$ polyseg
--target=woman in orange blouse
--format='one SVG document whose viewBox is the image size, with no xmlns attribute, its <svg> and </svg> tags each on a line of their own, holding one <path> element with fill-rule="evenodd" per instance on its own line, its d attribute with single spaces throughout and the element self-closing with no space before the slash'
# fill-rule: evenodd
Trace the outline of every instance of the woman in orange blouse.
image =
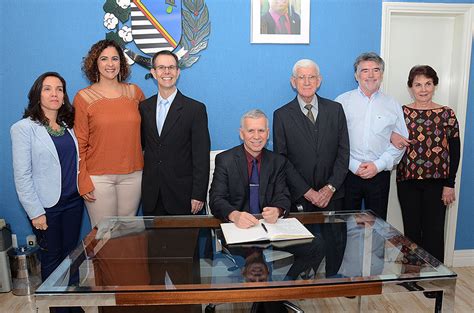
<svg viewBox="0 0 474 313">
<path fill-rule="evenodd" d="M 414 99 L 413 103 L 403 106 L 404 115 L 409 133 L 409 139 L 392 136 L 392 143 L 401 149 L 406 145 L 407 149 L 397 168 L 397 182 L 398 196 L 402 211 L 405 235 L 439 260 L 444 262 L 444 229 L 446 207 L 455 201 L 454 184 L 460 158 L 460 149 L 459 126 L 454 112 L 451 108 L 433 102 L 433 96 L 439 80 L 435 70 L 427 65 L 414 66 L 410 71 L 407 84 Z"/>
<path fill-rule="evenodd" d="M 76 112 L 74 129 L 78 140 L 80 158 L 79 169 L 79 193 L 85 200 L 92 226 L 96 225 L 104 216 L 135 216 L 140 201 L 143 160 L 140 137 L 140 126 L 141 120 L 138 108 L 139 102 L 144 100 L 144 94 L 138 86 L 124 82 L 129 75 L 130 69 L 122 50 L 118 44 L 110 40 L 101 40 L 92 46 L 83 62 L 83 72 L 92 84 L 78 92 L 74 100 L 74 105 Z"/>
</svg>

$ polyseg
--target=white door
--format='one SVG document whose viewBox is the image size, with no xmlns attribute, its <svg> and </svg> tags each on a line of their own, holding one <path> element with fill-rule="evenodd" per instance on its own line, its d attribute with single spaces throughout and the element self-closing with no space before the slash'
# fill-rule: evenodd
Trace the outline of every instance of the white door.
<svg viewBox="0 0 474 313">
<path fill-rule="evenodd" d="M 381 54 L 386 63 L 383 88 L 386 93 L 394 97 L 402 104 L 412 103 L 406 84 L 409 71 L 412 66 L 419 64 L 427 64 L 431 66 L 437 71 L 440 81 L 436 91 L 434 100 L 439 103 L 447 105 L 454 109 L 460 124 L 461 142 L 464 138 L 464 134 L 471 52 L 471 43 L 473 24 L 472 19 L 474 5 L 410 3 L 395 3 L 383 2 Z M 447 212 L 446 227 L 446 244 L 445 263 L 451 266 L 453 255 L 458 202 L 455 202 Z M 395 173 L 392 173 L 392 178 L 389 201 L 388 222 L 403 232 L 403 224 L 396 192 Z M 457 174 L 456 197 L 459 200 L 459 185 L 462 167 L 462 160 Z"/>
</svg>

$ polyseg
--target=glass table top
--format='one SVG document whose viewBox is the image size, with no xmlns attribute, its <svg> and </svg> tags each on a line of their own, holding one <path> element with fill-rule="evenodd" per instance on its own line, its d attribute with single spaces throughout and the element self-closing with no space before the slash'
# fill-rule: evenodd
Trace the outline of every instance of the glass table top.
<svg viewBox="0 0 474 313">
<path fill-rule="evenodd" d="M 382 282 L 449 277 L 457 277 L 453 272 L 386 222 L 368 212 L 337 212 L 295 213 L 290 217 L 296 217 L 315 235 L 314 239 L 251 243 L 236 245 L 227 245 L 220 229 L 218 220 L 209 216 L 125 217 L 114 217 L 105 219 L 90 232 L 40 287 L 36 290 L 36 294 L 61 293 L 83 293 L 191 290 L 217 290 L 334 284 L 342 284 L 377 281 Z"/>
</svg>

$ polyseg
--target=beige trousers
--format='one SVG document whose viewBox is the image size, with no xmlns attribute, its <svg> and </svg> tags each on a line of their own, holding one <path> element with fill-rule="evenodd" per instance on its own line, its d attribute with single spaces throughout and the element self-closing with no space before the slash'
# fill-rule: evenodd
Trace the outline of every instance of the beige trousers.
<svg viewBox="0 0 474 313">
<path fill-rule="evenodd" d="M 92 227 L 98 224 L 104 217 L 113 216 L 135 216 L 137 211 L 141 195 L 141 189 L 142 171 L 137 171 L 129 174 L 105 175 L 91 175 L 91 179 L 94 185 L 94 189 L 93 193 L 96 200 L 92 202 L 85 201 Z"/>
</svg>

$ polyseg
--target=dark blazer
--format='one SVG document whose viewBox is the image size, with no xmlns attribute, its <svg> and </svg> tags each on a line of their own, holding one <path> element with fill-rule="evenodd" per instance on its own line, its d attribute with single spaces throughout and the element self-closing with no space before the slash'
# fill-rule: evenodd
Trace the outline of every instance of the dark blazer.
<svg viewBox="0 0 474 313">
<path fill-rule="evenodd" d="M 144 165 L 142 183 L 142 203 L 144 215 L 153 215 L 160 194 L 165 210 L 170 214 L 191 214 L 191 199 L 206 201 L 210 164 L 210 140 L 207 115 L 205 105 L 185 96 L 178 90 L 175 98 L 171 105 L 162 129 L 161 135 L 158 134 L 156 122 L 157 94 L 140 103 L 141 125 L 141 137 L 144 154 Z"/>
<path fill-rule="evenodd" d="M 337 189 L 328 206 L 329 208 L 332 201 L 344 197 L 344 191 L 343 182 L 348 171 L 349 161 L 349 139 L 345 115 L 341 104 L 316 95 L 318 102 L 318 110 L 317 121 L 319 129 L 317 133 L 310 133 L 310 128 L 305 127 L 307 118 L 301 110 L 297 98 L 275 111 L 273 119 L 273 137 L 274 151 L 288 157 L 287 179 L 291 194 L 293 204 L 302 204 L 305 211 L 320 210 L 302 197 L 311 187 L 317 191 L 329 183 Z"/>
<path fill-rule="evenodd" d="M 243 145 L 240 145 L 217 155 L 215 161 L 215 168 L 210 191 L 210 207 L 214 216 L 222 220 L 226 221 L 229 214 L 234 210 L 245 211 L 249 212 L 249 183 L 247 161 Z M 261 162 L 259 188 L 259 199 L 261 208 L 269 206 L 281 208 L 288 214 L 290 207 L 290 195 L 286 183 L 285 168 L 286 160 L 284 157 L 263 148 Z"/>
<path fill-rule="evenodd" d="M 261 34 L 276 34 L 276 25 L 270 13 L 268 12 L 261 16 Z M 301 25 L 300 16 L 296 13 L 293 12 L 288 14 L 290 22 L 290 34 L 300 34 L 301 32 Z"/>
</svg>

